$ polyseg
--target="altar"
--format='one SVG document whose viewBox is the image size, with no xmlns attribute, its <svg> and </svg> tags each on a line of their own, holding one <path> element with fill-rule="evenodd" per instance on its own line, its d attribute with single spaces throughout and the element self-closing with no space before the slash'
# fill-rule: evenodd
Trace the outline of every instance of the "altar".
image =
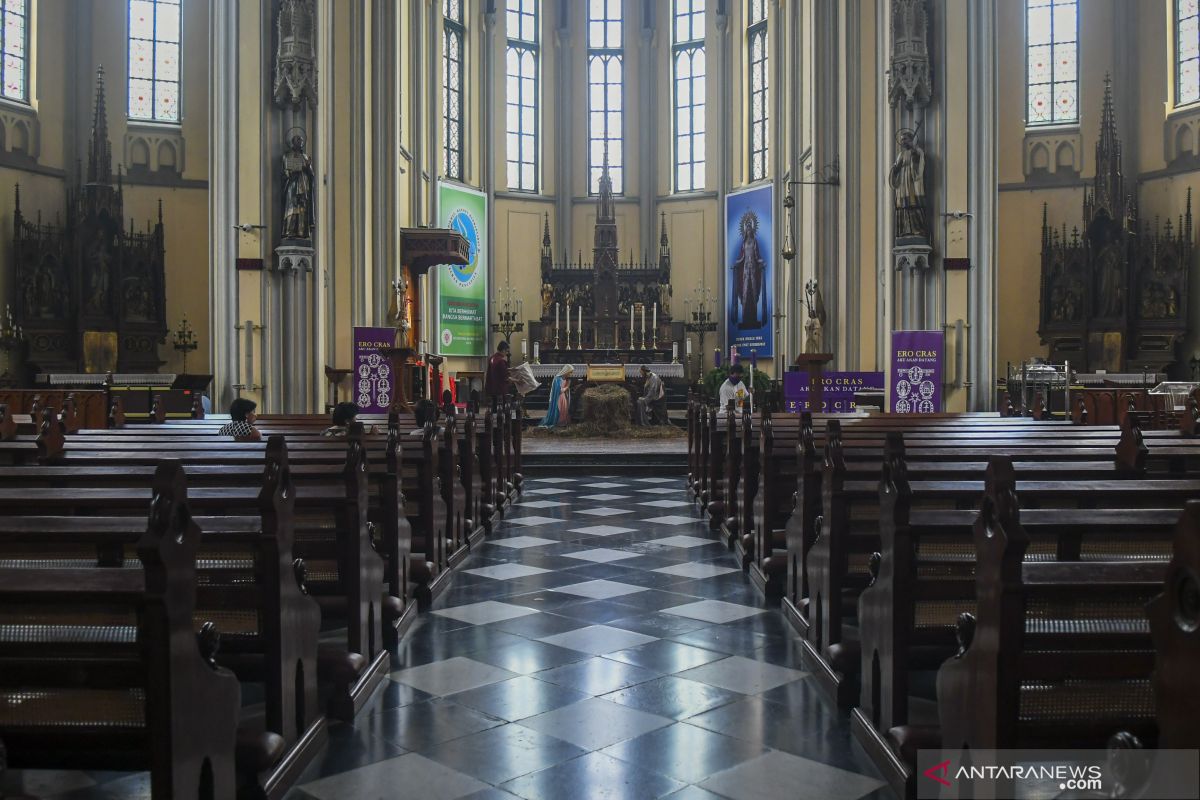
<svg viewBox="0 0 1200 800">
<path fill-rule="evenodd" d="M 630 250 L 628 261 L 621 261 L 611 180 L 606 160 L 600 179 L 591 263 L 584 263 L 581 252 L 574 262 L 565 253 L 559 262 L 554 259 L 548 214 L 546 215 L 540 256 L 541 294 L 541 318 L 529 321 L 528 328 L 536 376 L 538 365 L 609 364 L 627 366 L 633 378 L 640 364 L 649 363 L 661 377 L 683 377 L 683 367 L 678 363 L 680 342 L 685 341 L 683 323 L 672 318 L 671 253 L 664 214 L 661 218 L 661 233 L 656 259 L 645 253 L 639 261 Z M 558 368 L 548 368 L 551 376 Z"/>
</svg>

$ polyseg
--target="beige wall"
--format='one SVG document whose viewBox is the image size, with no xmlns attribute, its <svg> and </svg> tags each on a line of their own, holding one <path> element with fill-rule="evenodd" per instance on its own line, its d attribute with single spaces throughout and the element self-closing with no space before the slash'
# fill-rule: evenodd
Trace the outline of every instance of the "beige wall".
<svg viewBox="0 0 1200 800">
<path fill-rule="evenodd" d="M 77 185 L 76 159 L 86 165 L 86 148 L 91 125 L 96 65 L 104 65 L 109 134 L 112 146 L 114 169 L 126 169 L 127 102 L 126 3 L 122 0 L 37 0 L 33 1 L 33 78 L 29 109 L 1 104 L 0 112 L 35 117 L 39 134 L 35 160 L 26 167 L 0 166 L 0 186 L 21 185 L 22 214 L 33 219 L 39 211 L 47 222 L 63 212 L 67 187 Z M 165 232 L 167 323 L 173 331 L 185 314 L 200 346 L 189 358 L 189 372 L 203 372 L 209 361 L 207 276 L 208 272 L 207 181 L 208 159 L 208 0 L 191 0 L 184 4 L 182 66 L 182 112 L 179 126 L 167 126 L 183 137 L 182 175 L 164 185 L 151 185 L 138 178 L 125 178 L 125 228 L 131 219 L 139 232 L 157 217 L 157 201 L 162 200 Z M 5 304 L 11 296 L 13 192 L 0 190 L 0 274 Z M 182 370 L 182 359 L 170 346 L 170 336 L 158 350 L 167 370 Z"/>
<path fill-rule="evenodd" d="M 1095 145 L 1099 131 L 1104 76 L 1112 74 L 1118 129 L 1123 141 L 1126 191 L 1136 196 L 1141 220 L 1152 226 L 1156 217 L 1173 217 L 1182 213 L 1188 188 L 1200 189 L 1200 173 L 1194 164 L 1168 165 L 1166 145 L 1169 118 L 1197 113 L 1195 106 L 1177 111 L 1172 105 L 1173 55 L 1172 3 L 1167 0 L 1089 0 L 1080 3 L 1080 124 L 1064 133 L 1079 133 L 1082 168 L 1079 180 L 1062 180 L 1051 186 L 1026 177 L 1024 162 L 1025 124 L 1024 69 L 1000 69 L 998 82 L 1000 282 L 998 343 L 999 365 L 1047 353 L 1036 332 L 1039 323 L 1040 237 L 1043 204 L 1047 204 L 1050 225 L 1070 231 L 1081 225 L 1084 183 L 1090 184 L 1095 172 Z M 1023 6 L 1017 3 L 998 3 L 998 57 L 1001 63 L 1024 64 Z M 1193 264 L 1192 290 L 1193 330 L 1200 299 Z M 1182 358 L 1186 361 L 1200 343 L 1195 334 L 1184 346 Z"/>
</svg>

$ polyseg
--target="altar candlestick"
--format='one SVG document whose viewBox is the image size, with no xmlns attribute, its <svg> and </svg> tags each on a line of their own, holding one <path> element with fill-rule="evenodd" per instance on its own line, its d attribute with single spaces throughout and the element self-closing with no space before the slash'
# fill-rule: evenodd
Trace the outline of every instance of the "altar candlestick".
<svg viewBox="0 0 1200 800">
<path fill-rule="evenodd" d="M 672 364 L 678 364 L 679 346 L 677 340 L 676 342 L 672 342 Z"/>
<path fill-rule="evenodd" d="M 633 349 L 635 336 L 634 315 L 634 306 L 631 302 L 630 307 L 630 324 L 629 328 L 630 332 L 630 349 Z"/>
<path fill-rule="evenodd" d="M 555 339 L 557 340 L 559 336 L 560 322 L 560 304 L 556 302 L 555 305 Z"/>
<path fill-rule="evenodd" d="M 657 303 L 654 303 L 653 308 L 653 317 L 652 326 L 651 330 L 654 332 L 654 336 L 656 340 L 657 328 Z"/>
<path fill-rule="evenodd" d="M 645 345 L 646 327 L 645 307 L 642 304 L 641 311 L 641 343 L 642 341 L 641 349 L 646 349 Z"/>
<path fill-rule="evenodd" d="M 582 350 L 583 333 L 582 332 L 582 317 L 583 313 L 582 304 L 580 304 L 578 308 L 577 338 L 578 349 Z"/>
</svg>

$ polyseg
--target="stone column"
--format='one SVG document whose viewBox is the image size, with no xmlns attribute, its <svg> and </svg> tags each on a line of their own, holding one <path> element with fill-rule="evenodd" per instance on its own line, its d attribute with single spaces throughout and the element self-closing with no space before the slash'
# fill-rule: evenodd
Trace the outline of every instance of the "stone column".
<svg viewBox="0 0 1200 800">
<path fill-rule="evenodd" d="M 572 233 L 572 199 L 573 195 L 571 154 L 576 134 L 576 128 L 573 110 L 572 77 L 572 51 L 570 39 L 570 3 L 556 3 L 558 16 L 554 33 L 554 52 L 556 73 L 559 77 L 554 86 L 554 108 L 559 113 L 555 123 L 555 147 L 556 153 L 554 179 L 555 209 L 555 241 L 560 252 L 569 255 L 575 251 Z M 497 62 L 503 68 L 507 51 L 503 51 Z M 580 4 L 580 14 L 585 13 L 585 8 Z M 581 128 L 586 133 L 587 127 Z"/>
<path fill-rule="evenodd" d="M 656 202 L 657 190 L 658 142 L 657 138 L 658 120 L 657 96 L 660 80 L 639 80 L 638 95 L 640 121 L 635 132 L 626 124 L 626 136 L 637 136 L 639 148 L 640 238 L 641 253 L 634 255 L 636 260 L 657 252 L 659 231 Z M 656 30 L 653 3 L 648 3 L 644 6 L 640 31 L 640 55 L 641 65 L 646 75 L 657 75 L 657 51 L 654 46 Z M 670 86 L 671 76 L 669 71 L 666 85 Z"/>
<path fill-rule="evenodd" d="M 210 121 L 209 198 L 210 254 L 209 274 L 211 358 L 213 375 L 212 398 L 214 408 L 225 409 L 235 396 L 232 384 L 236 381 L 238 350 L 237 338 L 238 310 L 237 276 L 234 267 L 237 254 L 237 202 L 238 168 L 237 132 L 238 128 L 238 9 L 235 4 L 215 3 L 210 10 L 209 58 L 211 69 L 209 117 Z"/>
<path fill-rule="evenodd" d="M 968 252 L 972 267 L 968 274 L 968 337 L 966 376 L 969 381 L 967 404 L 968 410 L 990 410 L 994 408 L 995 394 L 991 387 L 996 376 L 997 296 L 996 232 L 998 220 L 996 134 L 996 34 L 995 23 L 997 0 L 976 0 L 968 6 L 968 138 L 974 169 L 969 189 L 969 209 L 974 215 L 969 228 Z"/>
<path fill-rule="evenodd" d="M 841 157 L 843 86 L 840 64 L 843 29 L 841 17 L 841 3 L 815 3 L 813 10 L 813 77 L 815 94 L 813 100 L 813 148 L 809 164 L 813 171 L 804 175 L 804 179 L 819 176 L 828 165 Z M 840 240 L 841 234 L 839 193 L 844 190 L 818 186 L 812 191 L 815 247 L 814 275 L 823 293 L 827 311 L 827 324 L 823 330 L 824 350 L 835 354 L 833 368 L 844 369 L 844 338 L 840 330 L 845 321 L 841 312 L 845 304 L 845 295 L 840 284 Z"/>
</svg>

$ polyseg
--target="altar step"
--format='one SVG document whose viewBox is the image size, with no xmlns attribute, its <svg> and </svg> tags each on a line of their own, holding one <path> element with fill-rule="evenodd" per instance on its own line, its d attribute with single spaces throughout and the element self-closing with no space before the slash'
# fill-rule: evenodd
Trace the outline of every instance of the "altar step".
<svg viewBox="0 0 1200 800">
<path fill-rule="evenodd" d="M 522 473 L 526 476 L 545 476 L 613 473 L 662 476 L 681 475 L 686 473 L 687 463 L 686 440 L 654 440 L 612 441 L 589 439 L 564 439 L 560 441 L 525 439 L 522 450 Z"/>
</svg>

